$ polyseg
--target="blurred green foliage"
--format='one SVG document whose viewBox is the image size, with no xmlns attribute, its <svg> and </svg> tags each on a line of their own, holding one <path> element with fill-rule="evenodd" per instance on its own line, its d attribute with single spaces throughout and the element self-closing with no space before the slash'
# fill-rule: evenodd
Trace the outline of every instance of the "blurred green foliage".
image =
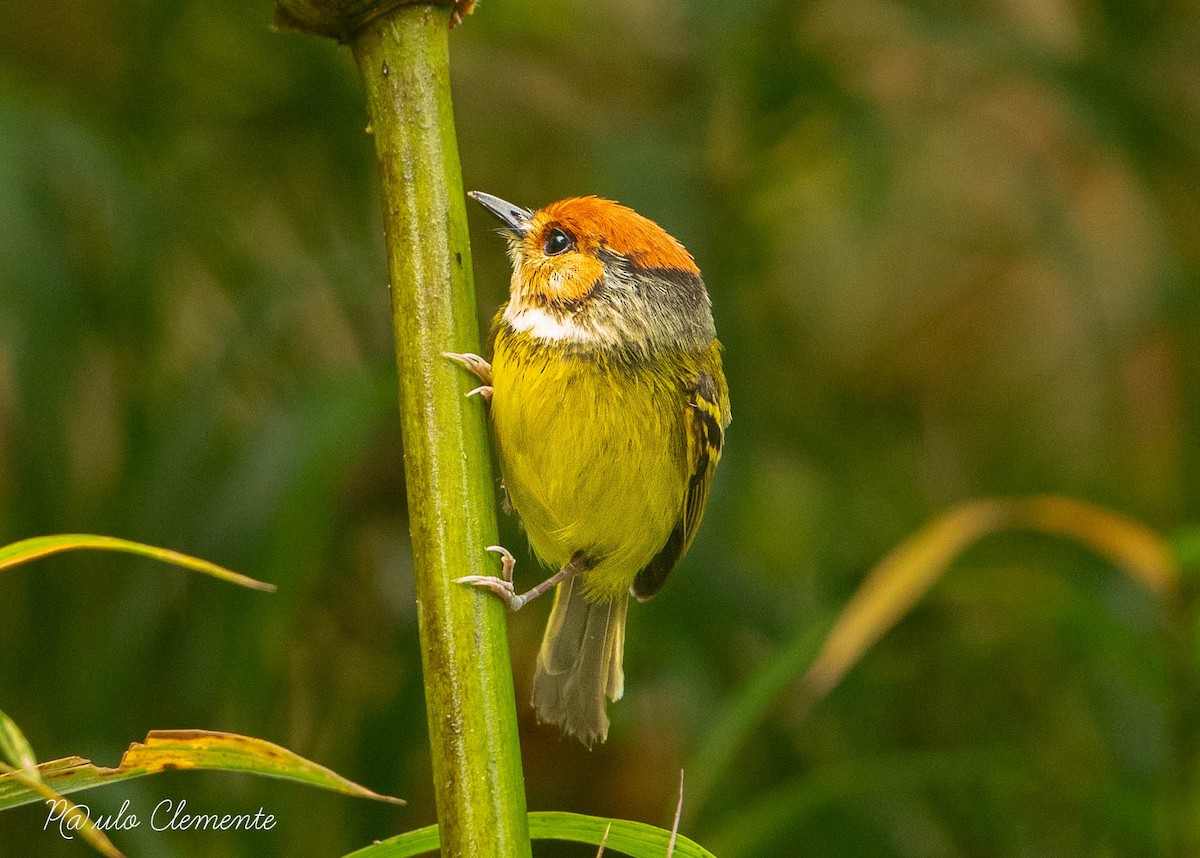
<svg viewBox="0 0 1200 858">
<path fill-rule="evenodd" d="M 615 197 L 655 219 L 689 246 L 706 274 L 726 352 L 735 418 L 704 528 L 662 596 L 630 613 L 627 686 L 607 745 L 588 753 L 521 712 L 529 806 L 670 823 L 676 780 L 720 710 L 796 635 L 835 614 L 874 562 L 939 511 L 977 496 L 1047 491 L 1093 500 L 1170 533 L 1200 520 L 1200 17 L 1191 4 L 1077 0 L 742 2 L 488 0 L 451 38 L 459 137 L 466 184 L 532 207 L 579 192 Z M 0 544 L 51 531 L 102 532 L 184 550 L 280 585 L 276 596 L 247 593 L 117 556 L 55 557 L 0 579 L 0 701 L 43 759 L 77 753 L 107 763 L 153 728 L 208 728 L 265 737 L 411 805 L 382 808 L 285 784 L 217 774 L 169 775 L 89 796 L 98 810 L 182 798 L 206 812 L 267 808 L 281 824 L 251 835 L 131 832 L 117 839 L 130 855 L 335 855 L 433 820 L 379 210 L 362 91 L 349 55 L 317 39 L 271 34 L 269 2 L 16 2 L 0 18 Z M 1187 854 L 1200 840 L 1193 597 L 1163 606 L 1087 551 L 1042 537 L 1006 535 L 981 544 L 810 714 L 782 699 L 685 832 L 721 854 L 795 855 Z M 472 213 L 481 325 L 504 299 L 509 268 L 485 213 Z M 5 855 L 82 855 L 47 831 L 37 807 L 0 816 Z M 510 621 L 518 697 L 525 700 L 546 606 Z M 504 537 L 534 574 L 520 532 L 508 521 Z M 540 843 L 535 854 L 594 854 Z"/>
</svg>

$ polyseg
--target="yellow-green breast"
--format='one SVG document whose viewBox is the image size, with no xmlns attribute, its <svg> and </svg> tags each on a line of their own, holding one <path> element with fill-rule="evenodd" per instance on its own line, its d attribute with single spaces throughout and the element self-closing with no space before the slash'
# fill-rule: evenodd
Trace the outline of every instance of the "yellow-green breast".
<svg viewBox="0 0 1200 858">
<path fill-rule="evenodd" d="M 598 350 L 583 352 L 510 330 L 501 323 L 495 339 L 491 414 L 505 485 L 537 557 L 557 569 L 581 551 L 597 564 L 584 577 L 585 592 L 598 598 L 626 591 L 636 575 L 663 546 L 681 514 L 690 475 L 684 422 L 688 402 L 685 384 L 716 359 L 719 372 L 717 345 L 703 354 L 685 353 L 658 355 L 651 361 L 622 360 Z"/>
</svg>

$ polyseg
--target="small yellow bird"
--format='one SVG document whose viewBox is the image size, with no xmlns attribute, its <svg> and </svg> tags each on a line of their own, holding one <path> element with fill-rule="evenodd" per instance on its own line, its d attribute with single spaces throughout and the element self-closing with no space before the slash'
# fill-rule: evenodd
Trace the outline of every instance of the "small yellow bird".
<svg viewBox="0 0 1200 858">
<path fill-rule="evenodd" d="M 493 320 L 493 363 L 471 354 L 446 354 L 476 374 L 484 384 L 470 392 L 490 399 L 492 422 L 508 503 L 519 516 L 536 557 L 559 571 L 527 592 L 517 595 L 512 582 L 513 557 L 502 547 L 502 576 L 466 576 L 458 581 L 490 588 L 514 611 L 554 586 L 558 588 L 535 670 L 532 701 L 540 721 L 556 724 L 588 745 L 606 738 L 609 724 L 604 697 L 617 701 L 623 693 L 622 659 L 628 595 L 644 601 L 658 592 L 693 540 L 702 517 L 731 411 L 708 295 L 695 262 L 683 246 L 652 221 L 615 202 L 594 197 L 568 198 L 533 212 L 484 193 L 469 195 L 502 221 L 514 270 L 509 300 Z"/>
</svg>

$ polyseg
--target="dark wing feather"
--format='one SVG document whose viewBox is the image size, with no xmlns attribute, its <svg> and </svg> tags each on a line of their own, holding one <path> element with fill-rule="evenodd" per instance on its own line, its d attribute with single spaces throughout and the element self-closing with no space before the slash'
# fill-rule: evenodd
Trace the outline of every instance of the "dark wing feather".
<svg viewBox="0 0 1200 858">
<path fill-rule="evenodd" d="M 702 519 L 716 465 L 720 457 L 723 440 L 723 428 L 728 422 L 728 415 L 722 413 L 723 398 L 713 376 L 706 372 L 701 374 L 691 390 L 685 426 L 691 475 L 680 517 L 662 549 L 637 575 L 631 589 L 632 595 L 643 601 L 655 595 L 663 586 L 669 574 L 690 547 Z"/>
</svg>

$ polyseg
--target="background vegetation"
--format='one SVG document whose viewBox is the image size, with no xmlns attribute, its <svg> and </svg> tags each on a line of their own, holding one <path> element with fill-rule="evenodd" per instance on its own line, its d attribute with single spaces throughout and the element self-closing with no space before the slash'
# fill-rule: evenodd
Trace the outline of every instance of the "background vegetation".
<svg viewBox="0 0 1200 858">
<path fill-rule="evenodd" d="M 883 554 L 945 509 L 980 496 L 1052 492 L 1089 500 L 1142 519 L 1196 555 L 1200 502 L 1200 17 L 1188 4 L 998 0 L 971 5 L 868 0 L 703 2 L 490 0 L 451 39 L 465 184 L 532 206 L 580 192 L 614 197 L 658 220 L 692 249 L 707 277 L 726 351 L 735 417 L 704 529 L 662 597 L 631 612 L 626 660 L 628 687 L 606 746 L 587 753 L 520 711 L 529 806 L 669 823 L 678 776 L 725 707 L 804 630 L 829 620 Z M 52 558 L 0 579 L 0 700 L 43 759 L 78 753 L 104 763 L 153 728 L 209 728 L 265 737 L 411 805 L 384 807 L 281 783 L 221 774 L 165 775 L 86 796 L 100 811 L 182 797 L 201 811 L 276 813 L 278 828 L 249 835 L 131 832 L 119 839 L 130 855 L 334 855 L 432 820 L 379 205 L 363 95 L 350 55 L 316 39 L 271 34 L 269 2 L 56 2 L 15 4 L 0 20 L 0 544 L 43 532 L 98 531 L 177 548 L 280 585 L 269 597 L 106 555 Z M 724 857 L 747 831 L 767 832 L 755 855 L 1165 854 L 1200 836 L 1191 596 L 1161 604 L 1099 557 L 1045 537 L 1006 534 L 975 549 L 811 712 L 785 693 L 684 830 Z M 509 269 L 485 212 L 472 213 L 481 326 L 504 299 Z M 41 829 L 44 812 L 31 807 L 0 816 L 0 841 L 20 855 L 82 854 Z M 510 621 L 518 698 L 525 701 L 546 605 Z M 534 576 L 523 539 L 509 520 L 504 537 Z M 595 854 L 541 843 L 534 854 Z"/>
</svg>

